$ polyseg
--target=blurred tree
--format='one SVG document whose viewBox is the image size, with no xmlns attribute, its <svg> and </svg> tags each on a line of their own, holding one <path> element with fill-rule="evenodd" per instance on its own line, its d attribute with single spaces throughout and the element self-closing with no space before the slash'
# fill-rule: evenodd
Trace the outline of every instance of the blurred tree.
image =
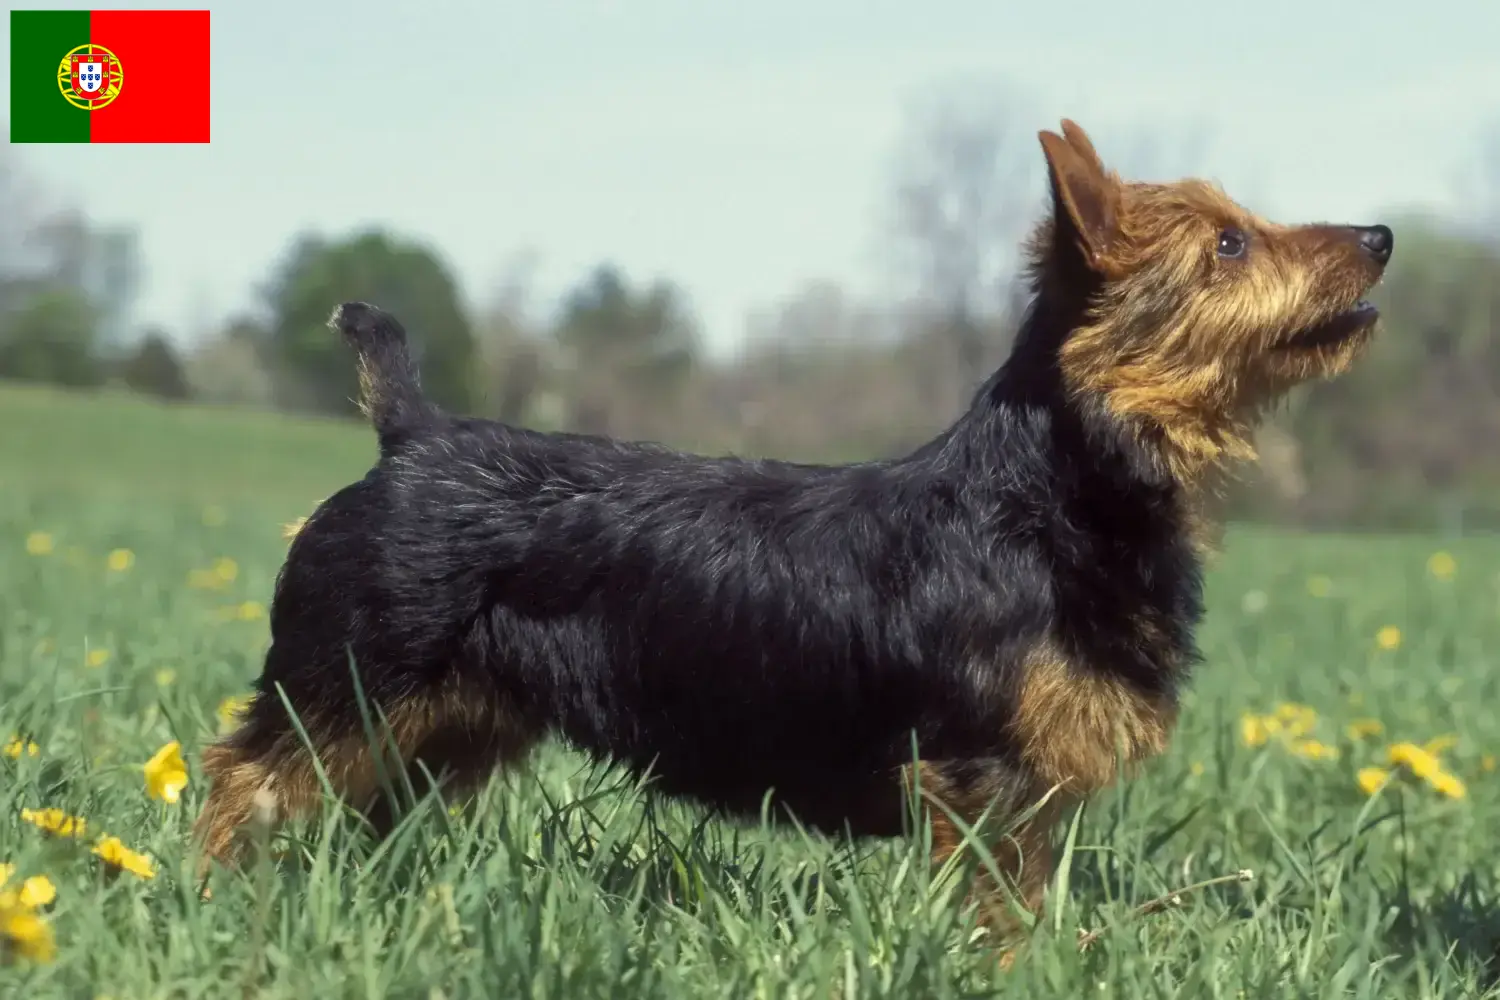
<svg viewBox="0 0 1500 1000">
<path fill-rule="evenodd" d="M 140 285 L 142 270 L 138 234 L 134 228 L 95 226 L 80 210 L 69 208 L 54 213 L 34 223 L 27 237 L 31 258 L 54 283 L 75 290 L 95 305 L 100 346 L 118 350 L 123 346 Z"/>
<path fill-rule="evenodd" d="M 660 417 L 667 415 L 695 360 L 698 337 L 697 326 L 680 292 L 670 283 L 658 282 L 641 291 L 631 290 L 616 267 L 602 264 L 566 296 L 552 334 L 566 356 L 569 425 L 585 432 L 648 435 L 656 432 Z"/>
<path fill-rule="evenodd" d="M 477 396 L 484 412 L 506 423 L 524 424 L 535 420 L 535 411 L 542 402 L 551 363 L 544 332 L 531 318 L 530 295 L 536 255 L 528 250 L 512 255 L 498 283 L 493 306 L 478 323 L 478 337 L 482 359 Z"/>
<path fill-rule="evenodd" d="M 903 270 L 915 278 L 918 294 L 931 310 L 927 325 L 952 344 L 963 391 L 985 375 L 1006 345 L 992 343 L 1003 329 L 993 322 L 1009 303 L 1008 286 L 1016 276 L 1021 243 L 1031 224 L 1041 177 L 1035 118 L 1022 98 L 1002 86 L 969 86 L 939 91 L 910 110 L 898 151 L 894 197 L 896 250 Z"/>
<path fill-rule="evenodd" d="M 121 376 L 126 385 L 134 391 L 166 400 L 177 401 L 189 398 L 190 392 L 183 366 L 176 351 L 164 333 L 153 329 L 146 334 L 121 366 Z"/>
<path fill-rule="evenodd" d="M 407 327 L 426 393 L 442 406 L 456 412 L 469 412 L 473 397 L 472 377 L 476 351 L 471 327 L 461 307 L 455 283 L 443 263 L 427 247 L 374 230 L 338 242 L 307 234 L 296 240 L 263 293 L 272 318 L 267 331 L 269 355 L 275 361 L 282 403 L 329 412 L 354 412 L 358 388 L 356 370 L 347 348 L 325 324 L 336 306 L 343 301 L 365 300 L 391 312 Z"/>
<path fill-rule="evenodd" d="M 88 301 L 76 290 L 42 285 L 35 287 L 11 309 L 0 327 L 0 377 L 47 382 L 70 387 L 87 387 L 102 384 L 104 374 L 97 357 L 97 313 Z"/>
<path fill-rule="evenodd" d="M 270 336 L 262 326 L 247 318 L 241 317 L 232 321 L 222 332 L 195 346 L 185 361 L 186 377 L 194 397 L 212 402 L 269 406 L 275 401 L 274 384 L 263 355 Z"/>
</svg>

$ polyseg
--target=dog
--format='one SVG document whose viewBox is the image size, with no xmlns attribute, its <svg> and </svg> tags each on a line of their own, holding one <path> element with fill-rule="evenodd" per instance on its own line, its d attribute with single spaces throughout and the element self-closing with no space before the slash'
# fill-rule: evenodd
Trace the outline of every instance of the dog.
<svg viewBox="0 0 1500 1000">
<path fill-rule="evenodd" d="M 195 831 L 206 861 L 236 862 L 237 831 L 269 789 L 282 818 L 313 812 L 322 800 L 315 755 L 334 790 L 354 803 L 376 796 L 380 754 L 422 766 L 460 792 L 515 764 L 550 733 L 589 754 L 651 775 L 655 789 L 737 817 L 791 814 L 809 828 L 856 837 L 902 835 L 921 802 L 937 863 L 951 857 L 982 817 L 1009 822 L 992 855 L 1005 880 L 974 882 L 985 913 L 1040 909 L 1052 871 L 1051 834 L 1063 811 L 1166 748 L 1195 653 L 1211 500 L 1224 469 L 1249 456 L 1256 419 L 1294 384 L 1343 373 L 1372 338 L 1378 314 L 1364 299 L 1390 260 L 1394 238 L 1387 226 L 1273 225 L 1205 182 L 1127 183 L 1104 166 L 1083 129 L 1067 121 L 1038 135 L 1048 167 L 1051 208 L 1028 244 L 1031 299 L 1009 357 L 950 428 L 904 457 L 836 467 L 694 456 L 651 444 L 526 429 L 444 414 L 423 397 L 398 320 L 365 303 L 344 303 L 330 321 L 357 354 L 364 408 L 379 438 L 379 461 L 366 476 L 323 502 L 295 537 L 275 588 L 269 649 L 254 698 L 238 729 L 203 753 L 211 790 Z M 380 714 L 379 746 L 372 746 L 357 692 Z"/>
</svg>

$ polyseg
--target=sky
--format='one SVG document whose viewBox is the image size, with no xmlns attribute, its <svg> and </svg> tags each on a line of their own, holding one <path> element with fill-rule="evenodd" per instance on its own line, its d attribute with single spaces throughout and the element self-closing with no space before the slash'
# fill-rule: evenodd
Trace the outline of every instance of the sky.
<svg viewBox="0 0 1500 1000">
<path fill-rule="evenodd" d="M 833 280 L 859 294 L 879 296 L 893 278 L 889 215 L 893 174 L 909 112 L 934 93 L 1009 94 L 1025 129 L 1053 128 L 1066 115 L 1087 127 L 1105 160 L 1145 130 L 1206 137 L 1184 169 L 1216 179 L 1247 206 L 1278 219 L 1368 222 L 1405 207 L 1460 212 L 1464 172 L 1477 165 L 1477 135 L 1486 121 L 1500 121 L 1500 0 L 1277 0 L 1215 5 L 1198 0 L 1021 3 L 1016 0 L 755 0 L 552 0 L 336 4 L 325 0 L 238 0 L 212 8 L 212 143 L 198 146 L 12 146 L 51 204 L 79 204 L 95 221 L 139 227 L 147 270 L 135 317 L 189 339 L 256 305 L 256 292 L 295 233 L 311 229 L 335 236 L 379 224 L 432 244 L 455 272 L 470 309 L 488 308 L 515 261 L 531 258 L 535 305 L 542 307 L 605 258 L 639 281 L 668 277 L 686 290 L 712 348 L 729 349 L 743 334 L 746 314 L 814 280 Z M 1016 195 L 1041 208 L 1041 183 Z M 182 53 L 186 81 L 200 56 Z"/>
</svg>

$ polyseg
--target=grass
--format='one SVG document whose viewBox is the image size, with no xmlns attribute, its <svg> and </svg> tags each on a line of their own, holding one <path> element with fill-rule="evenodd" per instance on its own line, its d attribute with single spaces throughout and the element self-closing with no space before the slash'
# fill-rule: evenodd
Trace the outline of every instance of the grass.
<svg viewBox="0 0 1500 1000">
<path fill-rule="evenodd" d="M 1294 536 L 1235 529 L 1211 575 L 1204 657 L 1172 749 L 1141 777 L 1096 798 L 1081 815 L 1050 911 L 1012 972 L 994 974 L 948 879 L 928 870 L 920 846 L 901 842 L 857 845 L 705 820 L 693 810 L 651 800 L 610 770 L 591 770 L 559 748 L 547 749 L 532 772 L 495 781 L 478 802 L 455 812 L 418 802 L 393 838 L 375 845 L 337 812 L 272 844 L 281 855 L 217 886 L 214 900 L 200 903 L 187 876 L 186 835 L 204 792 L 195 754 L 220 727 L 215 708 L 254 678 L 267 637 L 263 613 L 284 548 L 279 526 L 364 470 L 374 446 L 359 426 L 5 389 L 0 398 L 0 646 L 0 744 L 12 733 L 36 742 L 37 754 L 0 755 L 0 862 L 52 880 L 57 899 L 38 913 L 57 940 L 54 961 L 0 964 L 0 997 L 777 997 L 1461 997 L 1491 995 L 1500 931 L 1500 777 L 1489 754 L 1500 753 L 1500 679 L 1489 652 L 1500 647 L 1500 542 Z M 1457 799 L 1400 769 L 1371 797 L 1358 786 L 1360 769 L 1386 765 L 1387 745 L 1452 737 L 1437 763 L 1466 786 Z M 150 799 L 141 766 L 172 739 L 181 741 L 191 777 L 178 805 Z M 88 848 L 104 833 L 155 859 L 155 878 L 110 873 Z M 47 837 L 20 813 L 52 806 L 88 819 L 87 839 Z M 1244 869 L 1255 879 L 1208 886 L 1149 916 L 1131 910 L 1165 892 Z M 1282 732 L 1267 735 L 1250 713 L 1276 715 Z M 1383 728 L 1354 739 L 1345 729 L 1362 718 Z M 1428 559 L 1441 548 L 1457 558 L 1453 573 Z M 1075 947 L 1080 929 L 1100 932 L 1086 954 Z"/>
</svg>

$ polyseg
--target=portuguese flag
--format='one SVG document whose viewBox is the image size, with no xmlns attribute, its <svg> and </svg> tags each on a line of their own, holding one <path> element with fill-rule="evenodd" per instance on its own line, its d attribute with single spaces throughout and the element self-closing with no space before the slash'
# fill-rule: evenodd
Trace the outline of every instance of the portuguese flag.
<svg viewBox="0 0 1500 1000">
<path fill-rule="evenodd" d="M 21 143 L 207 143 L 210 138 L 210 16 L 208 10 L 44 11 L 13 10 L 10 14 L 10 142 Z"/>
</svg>

